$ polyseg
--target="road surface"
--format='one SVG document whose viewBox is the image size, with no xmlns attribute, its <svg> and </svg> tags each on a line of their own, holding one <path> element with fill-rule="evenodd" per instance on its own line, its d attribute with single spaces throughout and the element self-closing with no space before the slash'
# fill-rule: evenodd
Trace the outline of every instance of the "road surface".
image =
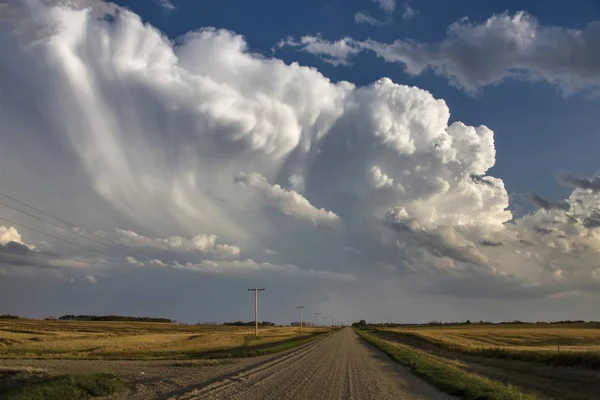
<svg viewBox="0 0 600 400">
<path fill-rule="evenodd" d="M 447 399 L 451 398 L 414 376 L 410 372 L 367 344 L 350 328 L 345 328 L 335 334 L 291 352 L 244 367 L 194 387 L 189 387 L 171 395 L 170 399 L 242 399 L 247 400 L 316 399 L 375 399 L 379 400 L 400 399 Z"/>
</svg>

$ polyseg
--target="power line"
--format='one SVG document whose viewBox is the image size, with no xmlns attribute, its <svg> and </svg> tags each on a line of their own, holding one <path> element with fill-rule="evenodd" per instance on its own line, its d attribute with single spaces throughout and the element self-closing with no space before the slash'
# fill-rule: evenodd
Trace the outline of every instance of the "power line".
<svg viewBox="0 0 600 400">
<path fill-rule="evenodd" d="M 24 202 L 8 195 L 1 193 L 0 192 L 0 196 L 4 197 L 22 205 L 26 207 L 30 208 L 47 216 L 61 222 L 74 228 L 80 229 L 85 231 L 89 233 L 89 234 L 117 245 L 129 250 L 135 252 L 151 259 L 156 258 L 153 256 L 136 249 L 132 248 L 112 239 L 105 237 L 94 232 L 82 228 L 72 223 L 42 210 Z"/>
<path fill-rule="evenodd" d="M 71 226 L 71 227 L 78 228 L 77 226 L 71 223 L 60 218 L 54 216 L 35 207 L 25 203 L 19 200 L 2 193 L 0 193 L 0 196 L 7 198 L 22 205 L 32 209 L 45 215 Z"/>
<path fill-rule="evenodd" d="M 36 229 L 24 225 L 10 220 L 2 217 L 0 219 L 11 224 L 48 236 L 60 241 L 62 241 L 72 245 L 80 247 L 88 251 L 92 251 L 101 255 L 105 255 L 99 251 L 77 243 L 72 242 L 63 238 L 58 237 Z M 107 255 L 116 259 L 115 255 L 107 254 Z"/>
<path fill-rule="evenodd" d="M 89 240 L 102 245 L 107 246 L 112 249 L 113 248 L 105 243 L 99 241 L 88 237 L 84 235 L 79 232 L 71 230 L 60 225 L 44 219 L 24 211 L 18 209 L 9 205 L 4 203 L 5 202 L 0 201 L 0 205 L 4 206 L 11 209 L 22 213 L 40 221 L 47 223 L 65 231 L 69 233 L 72 233 L 84 238 L 85 239 Z M 118 250 L 124 252 L 120 249 L 116 249 Z M 126 255 L 130 255 L 127 252 Z"/>
<path fill-rule="evenodd" d="M 332 327 L 334 324 L 334 317 L 330 316 L 326 316 L 328 317 L 322 317 L 325 319 L 330 319 L 331 325 Z"/>
<path fill-rule="evenodd" d="M 92 231 L 89 231 L 61 218 L 55 216 L 6 194 L 0 193 L 1 196 L 38 212 L 63 223 L 73 228 L 82 230 L 94 236 L 115 244 L 139 255 L 149 258 L 149 260 L 155 259 L 156 257 L 125 245 L 117 241 L 107 238 Z M 19 209 L 6 204 L 6 203 L 0 201 L 0 204 L 19 212 L 57 227 L 71 233 L 73 233 L 86 239 L 119 251 L 127 255 L 131 255 L 129 253 L 125 253 L 122 249 L 116 248 L 106 243 L 99 241 L 81 233 L 70 229 L 67 229 L 61 226 Z"/>
</svg>

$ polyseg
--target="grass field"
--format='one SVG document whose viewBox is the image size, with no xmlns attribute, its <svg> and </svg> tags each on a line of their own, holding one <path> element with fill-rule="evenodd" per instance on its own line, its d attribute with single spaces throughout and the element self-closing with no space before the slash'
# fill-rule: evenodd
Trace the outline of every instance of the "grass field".
<svg viewBox="0 0 600 400">
<path fill-rule="evenodd" d="M 270 327 L 260 328 L 260 337 L 256 340 L 253 327 L 184 325 L 157 323 L 127 322 L 87 322 L 65 321 L 13 320 L 0 320 L 0 358 L 15 359 L 33 358 L 38 359 L 168 359 L 199 358 L 220 352 L 222 356 L 229 354 L 242 356 L 260 354 L 267 348 L 282 350 L 304 340 L 313 333 L 325 332 L 325 328 L 305 328 L 301 335 L 296 327 Z"/>
</svg>

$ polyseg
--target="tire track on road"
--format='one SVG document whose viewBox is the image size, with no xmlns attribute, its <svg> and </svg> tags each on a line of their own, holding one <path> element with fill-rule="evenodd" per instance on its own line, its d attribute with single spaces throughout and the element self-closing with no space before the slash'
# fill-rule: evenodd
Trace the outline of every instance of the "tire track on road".
<svg viewBox="0 0 600 400">
<path fill-rule="evenodd" d="M 331 335 L 324 337 L 279 356 L 244 368 L 227 375 L 192 388 L 187 388 L 184 393 L 180 392 L 168 398 L 171 399 L 179 399 L 183 400 L 187 399 L 204 398 L 199 396 L 212 396 L 234 385 L 246 382 L 252 378 L 261 374 L 263 371 L 271 369 L 282 363 L 289 362 L 295 359 L 301 358 L 307 354 L 315 347 L 331 339 Z M 254 383 L 258 382 L 262 379 L 257 379 Z"/>
</svg>

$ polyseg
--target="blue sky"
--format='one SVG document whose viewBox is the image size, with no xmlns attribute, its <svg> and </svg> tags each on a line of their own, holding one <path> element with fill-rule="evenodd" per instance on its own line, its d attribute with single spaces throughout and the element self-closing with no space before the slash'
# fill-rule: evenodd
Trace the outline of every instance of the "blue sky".
<svg viewBox="0 0 600 400">
<path fill-rule="evenodd" d="M 79 0 L 71 2 L 32 0 L 7 4 L 0 25 L 0 268 L 3 288 L 0 312 L 38 316 L 85 313 L 163 316 L 188 321 L 250 319 L 246 287 L 267 286 L 264 318 L 287 323 L 296 303 L 348 322 L 359 319 L 413 322 L 435 320 L 596 319 L 600 277 L 600 169 L 598 164 L 600 113 L 600 5 L 595 1 L 396 1 L 392 0 L 320 1 L 121 1 Z"/>
</svg>

